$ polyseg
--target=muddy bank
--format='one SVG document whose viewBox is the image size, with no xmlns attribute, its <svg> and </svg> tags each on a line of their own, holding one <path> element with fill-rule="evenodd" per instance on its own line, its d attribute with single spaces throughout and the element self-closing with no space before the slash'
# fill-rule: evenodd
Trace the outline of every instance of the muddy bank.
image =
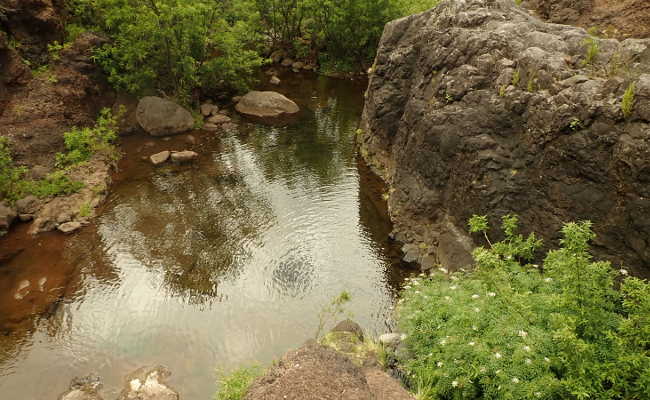
<svg viewBox="0 0 650 400">
<path fill-rule="evenodd" d="M 508 0 L 485 1 L 473 0 L 464 2 L 445 1 L 431 11 L 392 22 L 385 29 L 369 85 L 360 138 L 362 154 L 390 184 L 389 205 L 399 239 L 412 244 L 405 248 L 408 257 L 429 267 L 439 263 L 453 269 L 471 263 L 470 252 L 474 244 L 467 231 L 467 220 L 474 214 L 494 216 L 492 226 L 498 226 L 498 217 L 510 213 L 519 214 L 524 231 L 540 233 L 548 247 L 556 244 L 558 231 L 564 222 L 587 219 L 594 221 L 596 255 L 646 274 L 650 267 L 650 231 L 648 182 L 650 138 L 650 40 L 629 39 L 622 42 L 610 39 L 589 39 L 584 29 L 542 22 Z M 624 111 L 624 93 L 633 88 L 633 106 Z M 589 55 L 587 40 L 595 40 L 598 50 Z"/>
</svg>

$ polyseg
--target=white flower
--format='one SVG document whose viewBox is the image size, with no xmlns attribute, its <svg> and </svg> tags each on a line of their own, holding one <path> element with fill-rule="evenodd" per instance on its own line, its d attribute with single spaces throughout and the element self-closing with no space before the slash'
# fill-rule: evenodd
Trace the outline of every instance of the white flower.
<svg viewBox="0 0 650 400">
<path fill-rule="evenodd" d="M 495 354 L 495 358 L 497 359 L 501 359 L 502 357 L 502 355 L 498 352 L 496 353 Z"/>
<path fill-rule="evenodd" d="M 475 294 L 471 296 L 473 298 L 471 299 L 476 299 L 480 298 L 480 295 L 476 294 Z"/>
<path fill-rule="evenodd" d="M 457 281 L 459 278 L 457 276 L 453 275 L 449 278 L 453 281 Z"/>
<path fill-rule="evenodd" d="M 478 327 L 474 326 L 472 326 L 472 330 L 477 331 L 478 331 Z"/>
<path fill-rule="evenodd" d="M 458 381 L 454 380 L 452 383 L 453 388 L 454 387 L 457 387 L 458 385 Z"/>
<path fill-rule="evenodd" d="M 544 357 L 544 361 L 548 363 L 550 362 L 550 359 L 548 357 Z"/>
<path fill-rule="evenodd" d="M 452 290 L 455 290 L 459 288 L 457 287 L 459 286 L 454 285 L 450 286 L 451 291 Z"/>
<path fill-rule="evenodd" d="M 528 336 L 528 333 L 526 331 L 520 330 L 518 332 L 518 336 L 522 337 L 524 338 Z"/>
<path fill-rule="evenodd" d="M 446 340 L 447 339 L 444 339 L 440 340 L 439 344 L 441 345 L 445 345 L 447 343 Z"/>
<path fill-rule="evenodd" d="M 474 346 L 475 344 L 475 342 L 471 341 L 473 342 L 469 342 L 468 345 L 470 346 Z"/>
<path fill-rule="evenodd" d="M 445 268 L 441 267 L 439 268 L 438 269 L 438 270 L 444 273 L 448 273 L 448 270 Z"/>
<path fill-rule="evenodd" d="M 524 351 L 529 352 L 531 351 L 531 348 L 528 346 L 524 346 L 523 349 Z"/>
<path fill-rule="evenodd" d="M 441 367 L 444 365 L 443 362 L 439 361 L 436 363 L 436 366 L 440 368 Z"/>
<path fill-rule="evenodd" d="M 405 284 L 404 289 L 410 289 L 411 287 L 411 285 L 406 285 Z"/>
<path fill-rule="evenodd" d="M 480 312 L 480 308 L 476 307 L 472 310 L 474 310 L 474 312 L 479 313 Z"/>
<path fill-rule="evenodd" d="M 533 394 L 537 397 L 541 397 L 542 395 L 542 393 L 540 392 L 536 392 Z"/>
<path fill-rule="evenodd" d="M 527 365 L 531 365 L 532 364 L 532 360 L 530 359 L 526 359 L 525 362 Z"/>
<path fill-rule="evenodd" d="M 420 294 L 421 292 L 418 290 L 415 291 L 416 294 Z"/>
<path fill-rule="evenodd" d="M 552 278 L 548 277 L 543 280 L 546 282 L 551 282 L 552 280 Z"/>
<path fill-rule="evenodd" d="M 444 296 L 444 300 L 449 301 L 451 300 L 451 297 L 449 296 Z"/>
<path fill-rule="evenodd" d="M 489 292 L 487 295 L 490 297 L 495 297 L 496 295 L 497 294 L 493 292 Z"/>
<path fill-rule="evenodd" d="M 421 283 L 417 280 L 413 280 L 413 285 L 417 286 L 418 285 Z"/>
<path fill-rule="evenodd" d="M 515 384 L 520 382 L 518 378 L 517 377 L 513 377 L 511 381 L 514 383 L 515 383 Z"/>
<path fill-rule="evenodd" d="M 431 357 L 432 355 L 432 353 L 430 353 L 429 352 L 428 357 Z"/>
<path fill-rule="evenodd" d="M 620 269 L 619 271 L 621 275 L 626 276 L 628 275 L 628 271 L 625 269 Z"/>
</svg>

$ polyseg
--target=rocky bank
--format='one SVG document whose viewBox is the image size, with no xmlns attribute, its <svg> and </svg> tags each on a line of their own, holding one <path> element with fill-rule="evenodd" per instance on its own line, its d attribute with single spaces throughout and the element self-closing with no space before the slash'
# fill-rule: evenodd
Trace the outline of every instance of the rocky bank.
<svg viewBox="0 0 650 400">
<path fill-rule="evenodd" d="M 623 263 L 644 274 L 650 269 L 650 39 L 615 40 L 594 38 L 581 28 L 542 22 L 510 0 L 446 0 L 430 11 L 391 22 L 386 26 L 371 75 L 359 139 L 362 155 L 389 184 L 389 206 L 398 239 L 406 243 L 407 257 L 428 267 L 439 264 L 455 269 L 471 262 L 469 251 L 474 243 L 465 226 L 472 214 L 491 214 L 494 227 L 498 225 L 496 218 L 508 213 L 518 213 L 523 229 L 541 234 L 548 246 L 554 244 L 559 229 L 564 222 L 586 219 L 593 221 L 597 235 L 595 253 L 617 263 Z M 624 92 L 631 89 L 634 94 L 629 112 L 623 112 Z"/>
</svg>

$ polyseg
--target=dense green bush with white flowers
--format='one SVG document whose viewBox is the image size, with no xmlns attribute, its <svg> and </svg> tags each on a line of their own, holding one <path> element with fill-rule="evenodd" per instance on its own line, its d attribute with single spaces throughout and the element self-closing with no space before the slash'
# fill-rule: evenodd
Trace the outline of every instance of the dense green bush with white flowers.
<svg viewBox="0 0 650 400">
<path fill-rule="evenodd" d="M 595 237 L 589 222 L 566 224 L 562 230 L 561 248 L 548 253 L 542 265 L 531 264 L 535 252 L 542 244 L 534 235 L 525 238 L 517 233 L 517 217 L 503 217 L 504 241 L 474 250 L 475 270 L 448 274 L 445 270 L 410 280 L 397 312 L 401 330 L 407 334 L 406 344 L 412 356 L 401 362 L 409 384 L 421 399 L 650 399 L 650 285 L 645 281 L 627 276 L 627 270 L 614 270 L 609 263 L 594 261 L 589 254 L 589 241 Z M 473 217 L 470 222 L 471 232 L 485 234 L 488 228 L 486 217 Z"/>
</svg>

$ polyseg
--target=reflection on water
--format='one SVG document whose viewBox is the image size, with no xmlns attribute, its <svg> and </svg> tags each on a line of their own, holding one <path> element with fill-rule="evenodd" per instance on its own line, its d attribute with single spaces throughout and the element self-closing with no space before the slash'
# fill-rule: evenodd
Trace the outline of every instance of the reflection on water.
<svg viewBox="0 0 650 400">
<path fill-rule="evenodd" d="M 25 248 L 0 267 L 0 391 L 2 398 L 51 399 L 65 388 L 72 377 L 93 372 L 104 377 L 108 399 L 117 392 L 121 377 L 142 364 L 165 363 L 174 373 L 172 382 L 185 398 L 210 398 L 215 391 L 214 368 L 228 369 L 250 362 L 267 363 L 314 335 L 319 310 L 343 289 L 352 293 L 351 314 L 370 332 L 385 331 L 396 282 L 400 279 L 397 251 L 386 241 L 389 230 L 379 184 L 356 160 L 353 138 L 361 111 L 362 87 L 336 80 L 312 79 L 294 80 L 282 89 L 303 107 L 297 122 L 283 128 L 241 123 L 239 129 L 219 136 L 198 133 L 200 160 L 192 165 L 154 168 L 138 159 L 163 148 L 180 149 L 183 138 L 155 142 L 153 147 L 142 146 L 146 138 L 126 138 L 124 144 L 127 153 L 113 191 L 96 225 L 67 240 L 56 234 L 26 240 L 19 232 L 1 244 L 10 249 Z"/>
</svg>

